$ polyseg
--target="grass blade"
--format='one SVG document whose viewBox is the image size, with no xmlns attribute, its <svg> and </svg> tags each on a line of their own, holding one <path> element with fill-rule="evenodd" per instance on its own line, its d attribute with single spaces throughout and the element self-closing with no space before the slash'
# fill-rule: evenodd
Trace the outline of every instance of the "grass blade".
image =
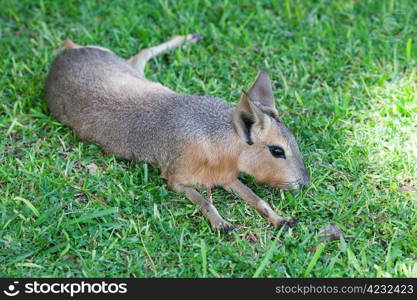
<svg viewBox="0 0 417 300">
<path fill-rule="evenodd" d="M 276 249 L 278 245 L 278 240 L 282 233 L 283 227 L 279 230 L 279 231 L 276 237 L 271 243 L 269 248 L 265 256 L 256 270 L 253 276 L 253 278 L 258 278 L 259 276 L 265 268 L 271 257 Z"/>
<path fill-rule="evenodd" d="M 83 216 L 74 220 L 69 221 L 62 224 L 63 227 L 78 223 L 84 223 L 90 220 L 112 214 L 118 212 L 118 208 L 117 207 L 113 207 L 101 211 L 95 212 L 91 214 Z"/>
<path fill-rule="evenodd" d="M 203 276 L 204 278 L 207 277 L 207 248 L 205 243 L 204 240 L 201 240 L 201 254 L 202 260 Z"/>
<path fill-rule="evenodd" d="M 36 209 L 30 201 L 21 197 L 15 197 L 15 200 L 21 201 L 22 202 L 32 211 L 35 216 L 39 217 L 40 215 L 39 211 Z"/>
<path fill-rule="evenodd" d="M 316 250 L 313 257 L 308 266 L 306 270 L 303 275 L 305 277 L 309 276 L 312 270 L 316 264 L 319 258 L 325 247 L 325 243 L 321 243 L 316 249 Z"/>
</svg>

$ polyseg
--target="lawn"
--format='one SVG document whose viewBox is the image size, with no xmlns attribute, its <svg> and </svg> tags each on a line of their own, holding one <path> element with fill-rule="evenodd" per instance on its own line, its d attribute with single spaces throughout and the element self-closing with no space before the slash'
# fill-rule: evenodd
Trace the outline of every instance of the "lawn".
<svg viewBox="0 0 417 300">
<path fill-rule="evenodd" d="M 335 1 L 184 1 L 126 1 L 2 0 L 0 11 L 0 277 L 7 277 L 314 277 L 417 277 L 417 16 L 417 7 L 414 1 L 351 0 Z M 296 195 L 274 189 L 243 176 L 243 180 L 280 213 L 299 219 L 297 226 L 288 230 L 276 230 L 242 201 L 219 188 L 213 191 L 216 206 L 225 219 L 236 225 L 238 230 L 227 235 L 213 233 L 207 221 L 184 196 L 170 191 L 156 168 L 146 164 L 120 160 L 101 151 L 96 144 L 80 142 L 71 129 L 62 125 L 48 114 L 43 88 L 44 79 L 63 39 L 71 39 L 77 43 L 101 45 L 126 58 L 144 48 L 166 41 L 170 36 L 195 32 L 206 36 L 203 42 L 158 58 L 147 66 L 146 75 L 179 92 L 219 96 L 232 104 L 238 101 L 242 90 L 246 90 L 260 68 L 267 69 L 273 79 L 275 96 L 281 117 L 296 136 L 311 177 L 311 185 Z M 320 229 L 331 224 L 338 226 L 345 233 L 341 239 L 331 241 L 321 238 Z"/>
</svg>

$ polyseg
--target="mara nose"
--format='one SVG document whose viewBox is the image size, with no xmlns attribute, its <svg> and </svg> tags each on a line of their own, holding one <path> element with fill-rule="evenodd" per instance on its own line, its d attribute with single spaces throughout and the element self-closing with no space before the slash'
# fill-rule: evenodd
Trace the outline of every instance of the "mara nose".
<svg viewBox="0 0 417 300">
<path fill-rule="evenodd" d="M 310 181 L 309 177 L 307 173 L 305 173 L 301 178 L 296 186 L 293 186 L 290 190 L 290 192 L 294 195 L 300 191 L 302 187 L 306 186 L 308 185 Z"/>
<path fill-rule="evenodd" d="M 309 184 L 310 183 L 310 179 L 308 174 L 306 171 L 303 175 L 301 180 L 300 183 L 301 186 L 305 186 Z"/>
</svg>

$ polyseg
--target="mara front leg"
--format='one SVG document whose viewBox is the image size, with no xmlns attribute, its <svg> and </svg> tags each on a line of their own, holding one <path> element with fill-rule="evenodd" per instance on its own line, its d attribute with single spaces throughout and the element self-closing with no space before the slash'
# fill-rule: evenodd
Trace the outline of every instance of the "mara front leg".
<svg viewBox="0 0 417 300">
<path fill-rule="evenodd" d="M 185 193 L 186 197 L 193 203 L 197 205 L 199 209 L 202 213 L 209 221 L 213 230 L 223 232 L 221 233 L 226 233 L 230 231 L 234 230 L 235 227 L 231 224 L 223 219 L 218 212 L 214 205 L 202 196 L 198 191 L 193 188 L 187 187 L 183 185 L 179 184 L 175 184 L 171 187 L 177 192 Z"/>
<path fill-rule="evenodd" d="M 269 205 L 252 191 L 251 189 L 238 180 L 237 180 L 232 183 L 228 185 L 223 186 L 227 192 L 235 192 L 252 207 L 256 209 L 262 216 L 275 226 L 281 225 L 285 223 L 289 224 L 291 226 L 295 221 L 290 217 L 284 217 L 277 215 Z"/>
</svg>

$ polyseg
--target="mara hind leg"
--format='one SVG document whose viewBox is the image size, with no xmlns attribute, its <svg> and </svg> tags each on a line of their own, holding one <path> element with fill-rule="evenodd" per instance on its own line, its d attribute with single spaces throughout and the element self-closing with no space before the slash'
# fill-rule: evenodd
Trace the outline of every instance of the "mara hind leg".
<svg viewBox="0 0 417 300">
<path fill-rule="evenodd" d="M 191 34 L 187 35 L 180 35 L 172 37 L 169 41 L 153 47 L 144 49 L 126 61 L 131 64 L 135 68 L 137 69 L 142 76 L 144 76 L 144 69 L 147 62 L 153 58 L 162 54 L 166 52 L 174 49 L 182 45 L 186 46 L 193 43 L 197 43 L 203 39 L 202 35 L 196 34 Z"/>
</svg>

